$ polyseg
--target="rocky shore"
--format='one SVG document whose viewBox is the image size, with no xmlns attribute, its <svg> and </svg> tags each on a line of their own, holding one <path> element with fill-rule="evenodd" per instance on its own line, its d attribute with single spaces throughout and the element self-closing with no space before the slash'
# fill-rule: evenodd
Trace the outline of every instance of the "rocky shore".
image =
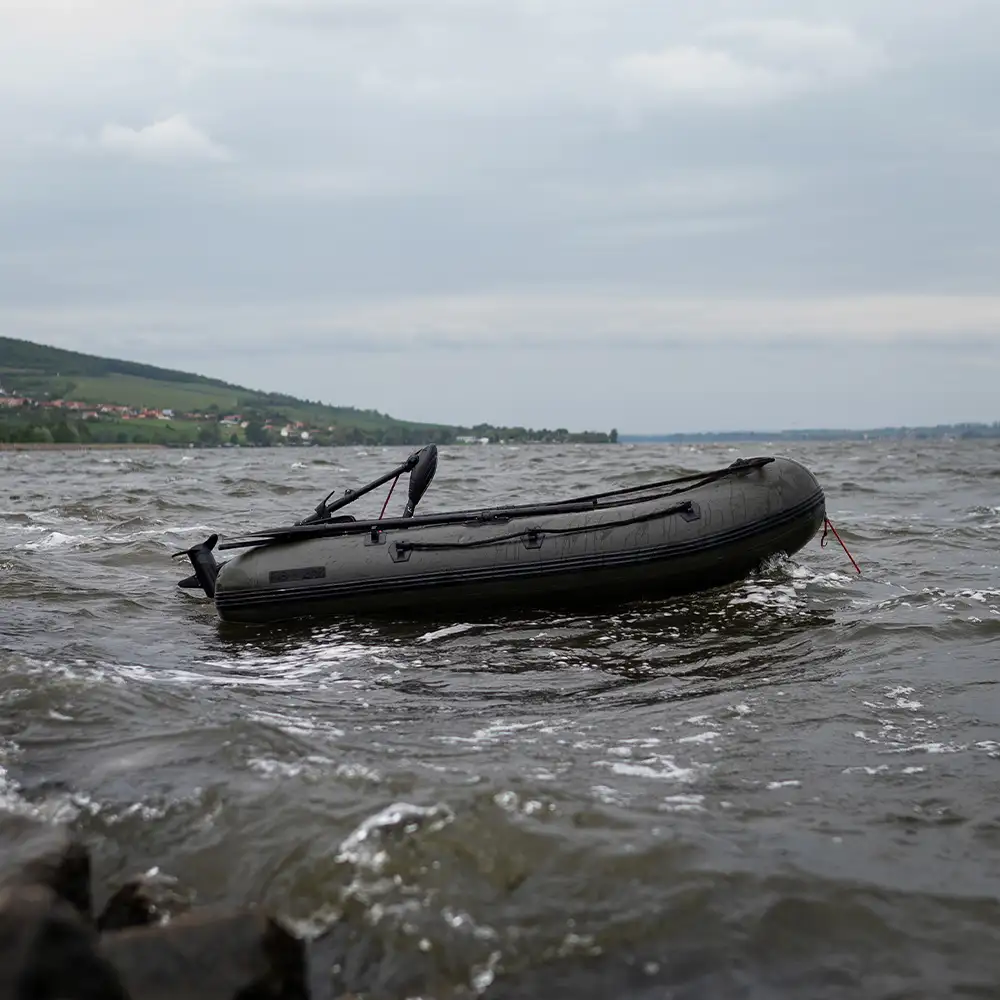
<svg viewBox="0 0 1000 1000">
<path fill-rule="evenodd" d="M 641 1000 L 692 994 L 672 991 L 675 983 L 694 977 L 697 996 L 745 995 L 742 990 L 732 991 L 725 964 L 706 959 L 703 969 L 692 968 L 690 957 L 674 962 L 635 955 L 559 958 L 474 986 L 453 969 L 435 968 L 431 956 L 375 934 L 364 908 L 349 907 L 333 925 L 311 937 L 300 936 L 280 917 L 256 907 L 190 909 L 169 881 L 150 873 L 129 879 L 98 905 L 98 896 L 106 894 L 93 875 L 90 850 L 63 827 L 44 824 L 19 816 L 0 814 L 0 1000 L 410 1000 L 597 1000 L 606 997 Z"/>
<path fill-rule="evenodd" d="M 144 875 L 128 881 L 96 909 L 89 849 L 62 828 L 5 816 L 0 834 L 0 1000 L 273 1000 L 325 1000 L 334 996 L 328 958 L 314 960 L 314 943 L 299 938 L 276 917 L 256 909 L 191 911 L 174 916 L 168 912 L 169 888 Z"/>
</svg>

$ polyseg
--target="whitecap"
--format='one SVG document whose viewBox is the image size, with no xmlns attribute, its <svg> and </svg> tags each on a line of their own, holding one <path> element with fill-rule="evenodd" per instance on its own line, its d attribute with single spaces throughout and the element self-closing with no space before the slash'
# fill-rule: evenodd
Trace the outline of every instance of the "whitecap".
<svg viewBox="0 0 1000 1000">
<path fill-rule="evenodd" d="M 454 625 L 443 627 L 433 631 L 421 635 L 416 641 L 426 643 L 437 639 L 455 635 L 462 634 L 483 626 L 471 623 L 460 623 Z"/>
<path fill-rule="evenodd" d="M 699 794 L 679 794 L 665 797 L 660 808 L 670 812 L 699 812 L 704 811 L 703 804 L 706 796 Z"/>
<path fill-rule="evenodd" d="M 705 744 L 710 743 L 717 739 L 721 734 L 717 731 L 705 731 L 703 732 L 680 738 L 677 742 L 682 744 L 691 743 Z"/>
<path fill-rule="evenodd" d="M 700 770 L 706 769 L 708 765 L 695 765 L 684 767 L 678 765 L 672 757 L 665 755 L 652 755 L 637 761 L 596 761 L 593 766 L 609 768 L 614 774 L 627 777 L 640 777 L 655 780 L 664 780 L 684 783 L 693 781 Z"/>
<path fill-rule="evenodd" d="M 423 829 L 432 832 L 436 832 L 452 822 L 455 817 L 451 809 L 442 803 L 426 807 L 404 802 L 396 802 L 364 820 L 341 843 L 335 857 L 336 862 L 350 864 L 379 872 L 388 860 L 388 851 L 381 845 L 385 833 L 400 830 L 408 835 Z"/>
</svg>

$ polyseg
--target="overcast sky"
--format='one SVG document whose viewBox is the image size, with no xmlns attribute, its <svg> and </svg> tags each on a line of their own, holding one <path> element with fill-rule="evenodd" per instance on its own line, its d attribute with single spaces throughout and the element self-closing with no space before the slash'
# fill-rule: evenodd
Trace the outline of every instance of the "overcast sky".
<svg viewBox="0 0 1000 1000">
<path fill-rule="evenodd" d="M 786 0 L 156 0 L 0 0 L 0 333 L 209 374 L 251 386 L 440 422 L 495 422 L 639 432 L 928 423 L 1000 419 L 1000 9 L 998 0 Z"/>
</svg>

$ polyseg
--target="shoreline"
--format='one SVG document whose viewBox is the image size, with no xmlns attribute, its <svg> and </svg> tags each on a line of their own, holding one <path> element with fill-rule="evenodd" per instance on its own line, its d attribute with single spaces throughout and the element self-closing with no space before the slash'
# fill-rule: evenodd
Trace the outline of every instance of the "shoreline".
<svg viewBox="0 0 1000 1000">
<path fill-rule="evenodd" d="M 258 447 L 243 445 L 197 445 L 190 447 L 185 444 L 94 442 L 0 442 L 0 452 L 35 451 L 129 450 L 170 450 L 187 452 L 192 450 L 209 451 L 221 450 L 308 451 L 338 448 L 416 448 L 417 445 L 346 444 L 336 445 L 286 445 L 278 444 Z M 517 442 L 517 446 L 534 446 L 547 447 L 561 444 L 577 446 L 611 446 L 606 442 L 569 442 L 525 441 Z M 479 445 L 453 444 L 441 446 L 463 448 L 497 447 L 497 445 Z"/>
<path fill-rule="evenodd" d="M 91 442 L 83 443 L 7 442 L 0 442 L 0 451 L 68 451 L 91 450 L 119 450 L 164 449 L 169 446 L 158 444 L 118 443 Z"/>
</svg>

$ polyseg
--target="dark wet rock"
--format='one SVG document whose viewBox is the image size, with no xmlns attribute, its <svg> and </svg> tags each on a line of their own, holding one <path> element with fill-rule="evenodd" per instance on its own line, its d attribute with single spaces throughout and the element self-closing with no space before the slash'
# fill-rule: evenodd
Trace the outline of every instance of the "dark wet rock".
<svg viewBox="0 0 1000 1000">
<path fill-rule="evenodd" d="M 263 913 L 212 914 L 192 913 L 166 925 L 113 932 L 102 936 L 102 950 L 119 972 L 132 1000 L 172 1000 L 183 997 L 189 1000 L 308 1000 L 309 994 L 307 945 Z"/>
<path fill-rule="evenodd" d="M 37 885 L 47 887 L 58 897 L 73 907 L 86 920 L 92 919 L 92 879 L 90 853 L 84 845 L 72 837 L 64 827 L 45 824 L 17 816 L 6 816 L 0 826 L 0 886 Z"/>
<path fill-rule="evenodd" d="M 97 919 L 97 927 L 102 932 L 149 925 L 160 922 L 163 916 L 140 879 L 123 886 L 112 895 Z"/>
<path fill-rule="evenodd" d="M 166 921 L 185 905 L 185 898 L 173 889 L 176 880 L 163 877 L 154 871 L 134 878 L 115 891 L 105 904 L 96 921 L 98 929 L 103 932 L 158 924 Z"/>
<path fill-rule="evenodd" d="M 101 952 L 99 935 L 76 908 L 49 888 L 41 885 L 11 885 L 0 891 L 0 999 L 5 1000 L 28 1000 L 32 998 L 51 998 L 61 1000 L 131 1000 L 115 967 Z"/>
<path fill-rule="evenodd" d="M 90 853 L 64 828 L 4 815 L 0 820 L 0 1000 L 281 1000 L 332 1000 L 332 982 L 329 953 L 294 935 L 273 917 L 254 908 L 232 912 L 193 912 L 169 919 L 178 898 L 169 881 L 152 873 L 132 879 L 113 893 L 95 919 Z"/>
</svg>

